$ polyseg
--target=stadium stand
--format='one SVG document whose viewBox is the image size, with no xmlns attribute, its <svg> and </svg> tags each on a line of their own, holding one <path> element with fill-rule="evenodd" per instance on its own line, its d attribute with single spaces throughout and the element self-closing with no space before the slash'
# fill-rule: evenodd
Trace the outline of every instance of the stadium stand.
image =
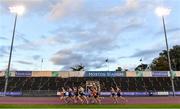
<svg viewBox="0 0 180 109">
<path fill-rule="evenodd" d="M 170 91 L 171 89 L 171 83 L 170 78 L 166 77 L 124 77 L 116 78 L 118 77 L 113 78 L 107 77 L 108 78 L 95 77 L 91 78 L 73 77 L 68 78 L 50 77 L 10 77 L 9 80 L 8 89 L 6 90 L 11 91 L 25 91 L 30 90 L 28 91 L 35 90 L 48 90 L 50 91 L 55 90 L 59 90 L 59 88 L 63 87 L 67 88 L 68 87 L 74 87 L 81 86 L 85 87 L 86 80 L 87 81 L 99 81 L 101 85 L 101 91 L 109 91 L 110 89 L 110 87 L 116 87 L 116 86 L 120 87 L 122 91 L 127 91 L 131 92 L 132 91 L 136 91 L 138 92 L 151 90 L 154 91 Z M 180 78 L 175 78 L 174 80 L 175 88 L 176 90 L 180 90 Z M 5 78 L 1 77 L 0 80 L 1 91 L 3 91 L 4 86 L 5 82 L 4 83 Z"/>
<path fill-rule="evenodd" d="M 40 74 L 36 75 L 32 73 L 31 75 L 27 75 L 26 73 L 22 72 L 19 74 L 15 72 L 15 74 L 11 75 L 8 80 L 9 80 L 8 83 L 7 92 L 22 92 L 24 96 L 32 95 L 30 96 L 42 95 L 46 95 L 48 92 L 48 95 L 56 95 L 57 91 L 59 91 L 61 87 L 67 88 L 70 87 L 76 87 L 81 86 L 85 88 L 86 86 L 86 82 L 89 81 L 97 81 L 101 84 L 100 85 L 101 92 L 108 92 L 110 91 L 110 87 L 115 87 L 117 86 L 121 88 L 122 92 L 150 92 L 148 91 L 157 92 L 167 92 L 172 91 L 171 83 L 171 79 L 168 73 L 167 72 L 153 73 L 149 76 L 148 77 L 145 73 L 143 74 L 144 73 L 140 73 L 142 74 L 131 72 L 135 74 L 126 73 L 126 75 L 115 72 L 110 73 L 114 75 L 113 76 L 108 74 L 107 72 L 94 72 L 96 73 L 88 72 L 84 72 L 83 71 L 83 75 L 80 75 L 82 72 L 78 72 L 76 76 L 76 72 L 70 73 L 72 72 L 67 72 L 70 74 L 66 75 L 66 73 L 63 74 L 62 72 L 58 73 L 51 72 L 52 75 L 48 75 L 50 74 L 46 72 L 45 73 L 41 72 L 41 76 Z M 174 80 L 175 90 L 180 92 L 180 77 L 175 75 Z M 5 76 L 1 76 L 0 79 L 0 92 L 4 92 Z M 163 74 L 167 73 L 167 75 Z M 88 75 L 86 74 L 89 73 Z M 156 74 L 155 76 L 153 75 Z"/>
</svg>

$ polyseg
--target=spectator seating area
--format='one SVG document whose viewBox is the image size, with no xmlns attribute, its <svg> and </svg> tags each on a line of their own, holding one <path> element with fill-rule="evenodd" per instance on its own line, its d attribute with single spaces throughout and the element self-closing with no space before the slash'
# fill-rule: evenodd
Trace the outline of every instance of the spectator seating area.
<svg viewBox="0 0 180 109">
<path fill-rule="evenodd" d="M 85 87 L 86 85 L 86 81 L 99 81 L 100 83 L 101 91 L 109 91 L 110 89 L 110 87 L 116 87 L 116 86 L 120 87 L 122 91 L 126 91 L 130 92 L 133 91 L 142 92 L 151 90 L 154 91 L 171 91 L 172 87 L 171 86 L 171 81 L 169 77 L 112 77 L 73 77 L 69 78 L 51 77 L 10 77 L 8 82 L 8 86 L 7 91 L 13 92 L 14 91 L 22 91 L 45 90 L 52 91 L 59 90 L 59 88 L 63 87 L 68 88 L 66 87 L 81 86 Z M 176 91 L 180 91 L 180 77 L 175 77 L 174 82 Z M 4 89 L 5 79 L 4 77 L 0 77 L 0 92 L 3 92 Z"/>
</svg>

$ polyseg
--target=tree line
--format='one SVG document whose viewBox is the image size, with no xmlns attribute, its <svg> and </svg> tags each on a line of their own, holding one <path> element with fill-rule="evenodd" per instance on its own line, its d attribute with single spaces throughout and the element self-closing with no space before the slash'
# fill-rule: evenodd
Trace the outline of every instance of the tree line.
<svg viewBox="0 0 180 109">
<path fill-rule="evenodd" d="M 143 64 L 143 63 L 139 65 L 134 69 L 136 70 L 141 70 L 139 71 L 143 70 L 142 71 L 149 69 L 153 71 L 168 71 L 169 69 L 169 67 L 167 55 L 167 50 L 162 50 L 162 52 L 160 52 L 158 57 L 154 58 L 152 61 L 149 65 L 147 64 Z M 176 45 L 172 47 L 169 51 L 170 55 L 171 63 L 172 70 L 176 71 L 180 71 L 180 45 Z"/>
<path fill-rule="evenodd" d="M 169 69 L 167 54 L 167 50 L 162 50 L 159 54 L 159 56 L 153 59 L 151 63 L 149 64 L 142 63 L 136 67 L 135 68 L 134 70 L 137 71 L 143 71 L 147 70 L 158 71 L 168 71 Z M 180 45 L 176 45 L 172 47 L 169 51 L 170 55 L 171 63 L 172 70 L 176 71 L 180 71 Z M 81 64 L 77 65 L 73 67 L 70 68 L 74 71 L 83 71 L 85 68 L 85 66 Z M 120 67 L 117 67 L 116 71 L 128 71 L 128 69 L 123 69 L 123 68 L 119 66 Z"/>
</svg>

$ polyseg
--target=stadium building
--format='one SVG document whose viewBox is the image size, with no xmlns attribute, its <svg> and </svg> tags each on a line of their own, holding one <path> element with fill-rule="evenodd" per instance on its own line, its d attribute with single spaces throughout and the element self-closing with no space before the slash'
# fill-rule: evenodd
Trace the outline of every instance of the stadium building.
<svg viewBox="0 0 180 109">
<path fill-rule="evenodd" d="M 11 71 L 9 74 L 9 78 L 7 90 L 6 95 L 13 96 L 57 96 L 59 92 L 60 88 L 65 87 L 63 88 L 83 86 L 86 90 L 93 84 L 97 84 L 101 96 L 106 96 L 110 95 L 110 87 L 117 87 L 121 88 L 123 97 L 124 96 L 168 96 L 173 94 L 172 92 L 171 79 L 170 72 L 168 71 L 129 71 L 123 72 L 117 71 Z M 180 95 L 180 71 L 173 71 L 172 75 L 174 79 L 175 91 L 175 95 Z M 5 79 L 5 73 L 4 71 L 0 71 L 0 94 L 2 95 L 4 91 Z"/>
</svg>

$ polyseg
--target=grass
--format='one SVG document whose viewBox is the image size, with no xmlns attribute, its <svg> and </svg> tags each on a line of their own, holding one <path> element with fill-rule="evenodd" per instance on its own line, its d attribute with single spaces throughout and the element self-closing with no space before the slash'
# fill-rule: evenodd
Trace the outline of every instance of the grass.
<svg viewBox="0 0 180 109">
<path fill-rule="evenodd" d="M 114 104 L 108 105 L 110 104 L 103 105 L 105 104 L 101 105 L 96 105 L 98 104 L 91 105 L 93 104 L 87 105 L 51 105 L 45 104 L 47 105 L 41 104 L 43 105 L 39 104 L 34 105 L 24 104 L 0 104 L 0 109 L 4 108 L 9 109 L 7 108 L 12 108 L 16 109 L 14 108 L 20 109 L 18 108 L 25 109 L 23 108 L 27 109 L 25 108 L 32 109 L 36 109 L 34 108 L 38 109 L 40 108 L 45 109 L 43 108 L 50 109 L 56 108 L 65 109 L 70 109 L 74 108 L 79 109 L 77 108 L 84 109 L 106 109 L 104 108 L 109 109 L 114 109 L 112 108 L 120 109 L 118 108 L 122 109 L 126 109 L 129 108 L 133 109 L 137 108 L 136 109 L 142 108 L 140 109 L 147 109 L 152 108 L 156 109 L 160 108 L 164 109 L 165 108 L 169 109 L 173 109 L 177 108 L 176 109 L 180 108 L 180 104 L 155 104 L 151 105 L 149 104 L 145 104 L 139 105 L 141 104 L 125 105 Z"/>
</svg>

